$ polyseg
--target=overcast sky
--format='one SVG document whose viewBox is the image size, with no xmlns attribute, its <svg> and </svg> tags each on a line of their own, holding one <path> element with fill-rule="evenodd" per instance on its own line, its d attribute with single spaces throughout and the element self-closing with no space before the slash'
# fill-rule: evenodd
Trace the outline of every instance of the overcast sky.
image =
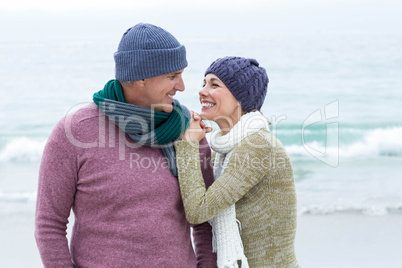
<svg viewBox="0 0 402 268">
<path fill-rule="evenodd" d="M 11 0 L 0 2 L 0 41 L 6 39 L 11 40 L 20 39 L 24 36 L 39 35 L 38 31 L 42 28 L 46 32 L 52 32 L 52 35 L 83 32 L 87 35 L 101 30 L 102 35 L 117 32 L 122 32 L 125 27 L 131 26 L 139 22 L 147 22 L 161 25 L 169 29 L 174 29 L 176 34 L 182 32 L 198 34 L 241 32 L 258 33 L 262 31 L 272 33 L 294 33 L 303 32 L 318 33 L 345 31 L 363 33 L 375 33 L 402 34 L 402 1 L 398 0 L 249 0 L 205 0 L 201 1 L 175 0 L 72 0 L 65 1 L 48 0 Z"/>
<path fill-rule="evenodd" d="M 143 8 L 158 8 L 163 6 L 172 8 L 189 7 L 202 7 L 212 9 L 215 7 L 224 7 L 230 9 L 237 8 L 267 6 L 295 6 L 307 4 L 319 7 L 330 3 L 342 6 L 346 9 L 352 5 L 357 5 L 362 7 L 366 6 L 401 7 L 401 1 L 397 0 L 306 0 L 302 1 L 296 0 L 206 0 L 200 1 L 178 0 L 112 0 L 64 0 L 60 1 L 50 0 L 11 0 L 9 1 L 3 1 L 0 5 L 0 10 L 16 11 L 17 10 L 47 10 L 51 11 L 84 10 L 117 10 L 126 9 L 136 10 Z"/>
<path fill-rule="evenodd" d="M 205 6 L 209 5 L 222 6 L 244 6 L 256 4 L 261 4 L 269 2 L 277 4 L 283 1 L 271 0 L 246 0 L 248 1 L 240 0 L 207 0 L 199 1 L 177 0 L 112 0 L 69 0 L 65 1 L 45 0 L 13 0 L 11 1 L 3 1 L 0 5 L 0 9 L 5 10 L 25 10 L 29 9 L 34 10 L 48 10 L 53 11 L 64 10 L 62 11 L 71 10 L 86 10 L 93 9 L 91 10 L 127 9 L 152 8 L 167 6 L 180 8 L 181 5 L 188 6 Z M 284 2 L 290 2 L 292 1 L 284 0 Z"/>
</svg>

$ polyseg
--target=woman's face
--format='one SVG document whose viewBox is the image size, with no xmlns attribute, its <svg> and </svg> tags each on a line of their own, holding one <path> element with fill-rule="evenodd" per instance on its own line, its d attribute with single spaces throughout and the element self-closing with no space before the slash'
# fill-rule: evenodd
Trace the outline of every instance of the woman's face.
<svg viewBox="0 0 402 268">
<path fill-rule="evenodd" d="M 228 128 L 230 129 L 239 121 L 242 114 L 242 110 L 239 103 L 230 91 L 220 79 L 215 75 L 210 73 L 206 75 L 203 83 L 203 87 L 199 93 L 200 101 L 202 108 L 200 115 L 202 119 L 207 120 L 215 121 L 221 128 Z"/>
</svg>

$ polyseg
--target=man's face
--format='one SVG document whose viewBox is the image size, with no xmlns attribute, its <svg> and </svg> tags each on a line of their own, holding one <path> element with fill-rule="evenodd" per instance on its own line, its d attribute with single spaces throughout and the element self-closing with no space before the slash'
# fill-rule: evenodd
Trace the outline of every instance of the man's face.
<svg viewBox="0 0 402 268">
<path fill-rule="evenodd" d="M 184 69 L 178 71 L 162 75 L 155 77 L 145 79 L 145 86 L 143 92 L 143 107 L 157 111 L 161 111 L 169 113 L 173 110 L 172 102 L 177 91 L 184 91 L 185 89 L 184 83 L 182 78 L 182 74 Z"/>
</svg>

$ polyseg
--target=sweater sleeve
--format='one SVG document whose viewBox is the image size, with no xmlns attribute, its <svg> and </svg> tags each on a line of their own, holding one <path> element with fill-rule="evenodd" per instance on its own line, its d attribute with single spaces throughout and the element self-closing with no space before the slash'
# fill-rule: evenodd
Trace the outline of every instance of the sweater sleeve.
<svg viewBox="0 0 402 268">
<path fill-rule="evenodd" d="M 76 184 L 76 176 L 77 176 L 75 155 L 72 151 L 72 145 L 69 145 L 64 132 L 63 121 L 60 121 L 51 134 L 45 147 L 40 166 L 36 208 L 35 221 L 35 238 L 42 260 L 44 267 L 75 267 L 71 259 L 66 234 L 68 219 L 74 199 Z"/>
<path fill-rule="evenodd" d="M 193 238 L 197 260 L 197 267 L 204 267 L 208 268 L 212 267 L 216 267 L 217 260 L 216 257 L 216 253 L 212 253 L 212 229 L 211 225 L 207 222 L 195 225 L 192 225 L 193 229 Z M 199 142 L 199 156 L 201 160 L 200 166 L 205 185 L 207 188 L 214 182 L 213 173 L 211 161 L 211 151 L 208 143 L 205 138 Z"/>
<path fill-rule="evenodd" d="M 207 189 L 206 189 L 202 175 L 198 153 L 198 141 L 177 141 L 175 145 L 178 158 L 179 183 L 187 219 L 191 223 L 196 224 L 208 221 L 235 203 L 240 199 L 254 186 L 259 183 L 267 172 L 269 165 L 267 164 L 270 147 L 261 135 L 255 133 L 254 135 L 250 135 L 235 148 L 224 171 L 218 179 Z"/>
</svg>

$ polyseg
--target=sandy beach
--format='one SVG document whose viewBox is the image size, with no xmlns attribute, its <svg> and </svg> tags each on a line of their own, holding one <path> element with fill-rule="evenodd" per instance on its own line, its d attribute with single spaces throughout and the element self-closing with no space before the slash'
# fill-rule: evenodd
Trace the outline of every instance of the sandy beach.
<svg viewBox="0 0 402 268">
<path fill-rule="evenodd" d="M 402 267 L 402 258 L 400 254 L 400 245 L 402 238 L 402 215 L 368 216 L 364 215 L 338 214 L 332 215 L 309 215 L 298 217 L 298 226 L 296 242 L 296 252 L 299 262 L 302 267 L 310 268 L 341 268 L 356 268 L 363 267 L 367 268 L 382 267 Z"/>
<path fill-rule="evenodd" d="M 402 215 L 369 216 L 363 215 L 339 214 L 331 215 L 306 215 L 298 217 L 298 226 L 296 242 L 296 254 L 301 266 L 307 268 L 323 268 L 340 267 L 344 268 L 373 267 L 402 267 L 402 258 L 400 254 L 400 242 L 402 238 Z M 19 215 L 0 220 L 0 250 L 1 254 L 0 261 L 0 267 L 30 268 L 43 267 L 37 250 L 33 234 L 33 215 L 24 219 Z"/>
</svg>

